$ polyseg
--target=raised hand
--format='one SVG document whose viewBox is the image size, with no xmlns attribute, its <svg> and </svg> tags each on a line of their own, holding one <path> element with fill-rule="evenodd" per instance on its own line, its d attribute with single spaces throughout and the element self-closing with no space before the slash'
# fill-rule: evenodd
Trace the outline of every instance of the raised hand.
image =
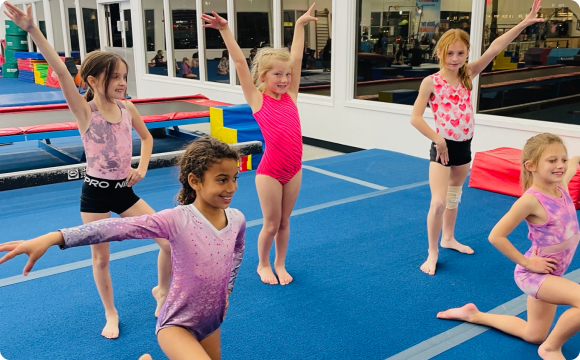
<svg viewBox="0 0 580 360">
<path fill-rule="evenodd" d="M 317 18 L 312 16 L 311 14 L 316 4 L 317 3 L 313 3 L 306 13 L 305 13 L 296 21 L 296 25 L 300 24 L 304 25 L 311 21 L 316 21 L 319 19 Z"/>
<path fill-rule="evenodd" d="M 14 23 L 27 32 L 31 31 L 34 27 L 34 23 L 32 14 L 32 10 L 30 5 L 27 6 L 27 11 L 25 14 L 22 10 L 6 1 L 5 3 L 7 10 L 3 11 Z"/>
<path fill-rule="evenodd" d="M 206 14 L 202 14 L 201 19 L 207 23 L 203 25 L 203 27 L 208 28 L 213 28 L 218 30 L 222 30 L 223 29 L 228 25 L 228 21 L 220 16 L 215 12 L 212 11 L 213 16 L 211 16 Z"/>
<path fill-rule="evenodd" d="M 538 17 L 537 18 L 537 14 L 541 8 L 541 4 L 542 0 L 534 0 L 534 2 L 532 8 L 530 12 L 527 16 L 525 20 L 527 23 L 529 25 L 540 22 L 544 22 L 544 18 Z"/>
</svg>

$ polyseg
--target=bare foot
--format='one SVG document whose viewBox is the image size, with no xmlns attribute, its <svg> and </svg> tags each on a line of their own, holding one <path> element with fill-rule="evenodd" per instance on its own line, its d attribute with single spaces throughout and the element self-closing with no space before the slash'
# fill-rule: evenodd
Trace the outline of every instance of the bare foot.
<svg viewBox="0 0 580 360">
<path fill-rule="evenodd" d="M 430 251 L 427 260 L 421 265 L 420 269 L 425 273 L 430 275 L 434 275 L 435 274 L 436 266 L 438 258 L 438 253 L 432 253 Z"/>
<path fill-rule="evenodd" d="M 538 355 L 544 360 L 566 360 L 562 353 L 561 348 L 556 350 L 547 350 L 547 348 L 544 342 L 538 349 Z"/>
<path fill-rule="evenodd" d="M 277 275 L 279 279 L 281 285 L 286 285 L 292 282 L 293 281 L 293 277 L 286 271 L 285 266 L 276 266 L 275 264 L 274 268 Z"/>
<path fill-rule="evenodd" d="M 278 280 L 274 274 L 272 270 L 271 266 L 267 266 L 263 267 L 258 266 L 257 271 L 258 274 L 260 275 L 261 281 L 267 284 L 271 284 L 273 285 L 278 284 Z"/>
<path fill-rule="evenodd" d="M 159 290 L 159 286 L 155 286 L 152 290 L 152 294 L 156 300 L 157 304 L 155 312 L 156 319 L 159 315 L 161 309 L 166 299 L 167 295 L 168 294 L 162 294 Z"/>
<path fill-rule="evenodd" d="M 458 308 L 454 308 L 441 312 L 437 313 L 437 318 L 441 319 L 456 320 L 471 322 L 473 321 L 473 316 L 479 312 L 478 308 L 472 303 L 470 303 Z"/>
<path fill-rule="evenodd" d="M 149 354 L 145 354 L 143 355 L 138 359 L 141 360 L 152 360 L 152 358 Z"/>
<path fill-rule="evenodd" d="M 455 239 L 447 240 L 443 240 L 442 238 L 441 243 L 441 247 L 449 249 L 452 249 L 465 254 L 473 254 L 474 252 L 469 246 L 461 244 Z"/>
<path fill-rule="evenodd" d="M 119 320 L 117 312 L 113 313 L 115 314 L 106 314 L 105 313 L 107 322 L 101 333 L 102 336 L 109 339 L 113 339 L 118 338 L 119 334 L 119 325 L 118 327 Z"/>
</svg>

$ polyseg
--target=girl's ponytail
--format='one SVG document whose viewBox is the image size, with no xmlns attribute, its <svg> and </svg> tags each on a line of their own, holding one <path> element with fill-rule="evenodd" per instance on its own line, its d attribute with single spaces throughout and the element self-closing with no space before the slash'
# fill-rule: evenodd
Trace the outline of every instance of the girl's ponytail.
<svg viewBox="0 0 580 360">
<path fill-rule="evenodd" d="M 462 84 L 466 89 L 471 91 L 473 86 L 472 81 L 467 71 L 467 63 L 460 68 L 459 73 L 460 80 Z"/>
<path fill-rule="evenodd" d="M 84 97 L 87 102 L 88 102 L 92 101 L 94 97 L 94 93 L 90 85 L 86 85 L 88 86 L 88 89 Z"/>
</svg>

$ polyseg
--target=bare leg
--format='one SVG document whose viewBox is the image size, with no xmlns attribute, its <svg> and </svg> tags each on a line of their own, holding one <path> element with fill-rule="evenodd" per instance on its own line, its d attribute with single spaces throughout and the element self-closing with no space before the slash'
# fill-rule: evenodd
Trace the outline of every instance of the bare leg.
<svg viewBox="0 0 580 360">
<path fill-rule="evenodd" d="M 269 258 L 270 252 L 274 238 L 279 229 L 281 220 L 283 188 L 281 184 L 275 179 L 266 175 L 257 175 L 255 180 L 259 199 L 264 219 L 263 226 L 258 238 L 258 246 L 259 264 L 257 270 L 262 282 L 269 284 L 278 284 L 278 281 L 272 270 Z"/>
<path fill-rule="evenodd" d="M 539 344 L 545 340 L 548 333 L 554 317 L 556 309 L 556 305 L 551 304 L 529 297 L 527 300 L 528 320 L 527 321 L 514 316 L 493 314 L 480 312 L 474 304 L 468 304 L 460 308 L 451 309 L 438 313 L 437 317 L 441 319 L 458 320 L 488 326 L 520 338 L 529 342 Z"/>
<path fill-rule="evenodd" d="M 103 244 L 91 245 L 92 260 L 93 266 L 93 274 L 96 286 L 105 310 L 106 324 L 102 331 L 101 336 L 112 339 L 119 337 L 118 314 L 114 305 L 112 283 L 109 270 L 110 251 L 108 242 Z M 108 218 L 110 217 L 110 213 L 81 213 L 81 218 L 85 224 L 90 222 Z"/>
<path fill-rule="evenodd" d="M 290 231 L 289 225 L 290 221 L 290 217 L 299 194 L 302 176 L 302 170 L 300 170 L 290 181 L 283 186 L 282 210 L 280 226 L 275 237 L 276 251 L 276 256 L 274 264 L 274 268 L 281 285 L 286 285 L 292 282 L 293 278 L 286 270 L 285 265 L 285 261 L 289 239 Z"/>
<path fill-rule="evenodd" d="M 454 236 L 454 232 L 458 209 L 450 209 L 446 208 L 443 214 L 443 222 L 441 240 L 441 247 L 456 250 L 462 253 L 469 254 L 473 254 L 474 252 L 470 247 L 462 244 L 457 241 Z M 452 166 L 450 170 L 449 182 L 449 186 L 463 186 L 470 169 L 470 164 L 467 164 L 459 166 Z"/>
<path fill-rule="evenodd" d="M 570 305 L 572 307 L 563 313 L 558 320 L 554 328 L 548 337 L 538 349 L 538 353 L 543 360 L 565 360 L 562 351 L 562 346 L 567 340 L 580 331 L 580 285 L 567 279 L 555 276 L 549 276 L 541 286 L 537 294 L 537 297 L 547 302 L 559 305 Z"/>
<path fill-rule="evenodd" d="M 434 162 L 430 162 L 429 175 L 429 180 L 431 192 L 431 203 L 427 218 L 428 242 L 428 258 L 421 266 L 421 271 L 430 275 L 435 274 L 439 251 L 438 247 L 439 237 L 441 231 L 443 220 L 443 215 L 445 208 L 445 199 L 447 191 L 450 169 L 440 164 Z"/>
<path fill-rule="evenodd" d="M 159 345 L 167 357 L 171 360 L 219 360 L 219 358 L 216 359 L 209 356 L 202 344 L 188 331 L 182 327 L 172 326 L 160 330 L 157 335 Z"/>
<path fill-rule="evenodd" d="M 169 242 L 167 239 L 159 238 L 154 239 L 160 248 L 158 256 L 158 285 L 152 289 L 152 293 L 157 303 L 154 315 L 158 317 L 160 311 L 164 303 L 168 293 L 171 282 L 171 273 L 172 269 L 171 258 L 171 250 Z M 130 208 L 121 214 L 122 217 L 130 217 L 156 213 L 145 201 L 141 199 Z"/>
<path fill-rule="evenodd" d="M 212 360 L 221 360 L 221 329 L 217 329 L 217 330 L 207 337 L 200 342 L 205 351 L 209 355 Z"/>
<path fill-rule="evenodd" d="M 152 360 L 152 358 L 149 354 L 145 354 L 143 355 L 138 359 L 141 360 Z"/>
</svg>

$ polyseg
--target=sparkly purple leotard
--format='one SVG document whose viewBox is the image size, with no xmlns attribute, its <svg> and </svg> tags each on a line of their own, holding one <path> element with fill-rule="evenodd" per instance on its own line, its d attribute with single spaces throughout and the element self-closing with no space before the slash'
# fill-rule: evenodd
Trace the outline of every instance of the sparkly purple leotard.
<svg viewBox="0 0 580 360">
<path fill-rule="evenodd" d="M 63 235 L 65 244 L 62 248 L 129 239 L 167 238 L 171 246 L 172 270 L 172 283 L 165 303 L 158 317 L 156 332 L 166 327 L 179 326 L 188 330 L 200 341 L 218 329 L 222 322 L 225 310 L 227 289 L 232 290 L 243 255 L 246 223 L 243 214 L 238 210 L 229 208 L 225 210 L 228 225 L 223 229 L 218 231 L 192 204 L 162 211 L 155 214 L 136 217 L 108 219 L 93 222 L 77 227 L 60 230 Z"/>
<path fill-rule="evenodd" d="M 525 192 L 535 196 L 547 212 L 548 218 L 547 222 L 543 224 L 534 224 L 527 221 L 529 230 L 528 237 L 532 242 L 532 247 L 523 255 L 529 259 L 533 246 L 538 248 L 537 254 L 541 257 L 556 259 L 558 262 L 556 270 L 552 272 L 552 276 L 562 276 L 569 266 L 572 260 L 580 238 L 580 234 L 577 216 L 574 204 L 568 192 L 562 186 L 558 185 L 558 189 L 562 195 L 560 198 L 554 198 L 536 190 L 530 189 Z M 515 268 L 514 276 L 516 283 L 523 292 L 535 298 L 540 287 L 549 274 L 535 273 L 517 264 Z"/>
</svg>

